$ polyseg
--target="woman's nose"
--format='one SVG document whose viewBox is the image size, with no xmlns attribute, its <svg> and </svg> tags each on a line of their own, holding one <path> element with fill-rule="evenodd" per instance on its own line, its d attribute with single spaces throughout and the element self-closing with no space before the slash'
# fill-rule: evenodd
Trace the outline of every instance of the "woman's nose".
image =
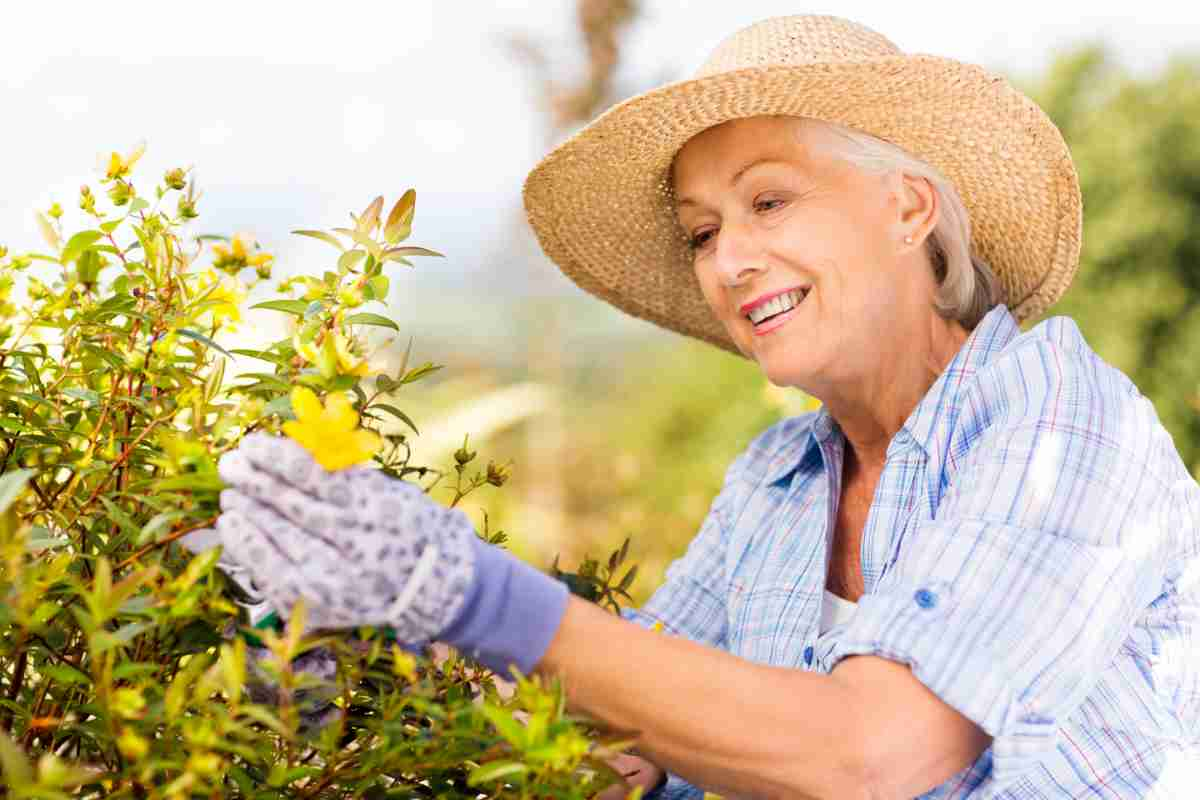
<svg viewBox="0 0 1200 800">
<path fill-rule="evenodd" d="M 726 222 L 722 226 L 717 236 L 713 265 L 723 285 L 732 287 L 744 283 L 762 270 L 762 247 L 745 227 L 731 222 Z"/>
</svg>

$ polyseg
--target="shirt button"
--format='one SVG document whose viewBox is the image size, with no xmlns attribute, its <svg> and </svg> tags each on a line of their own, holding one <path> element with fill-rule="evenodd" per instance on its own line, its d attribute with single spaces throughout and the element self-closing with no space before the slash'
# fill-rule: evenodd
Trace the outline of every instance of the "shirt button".
<svg viewBox="0 0 1200 800">
<path fill-rule="evenodd" d="M 924 609 L 932 609 L 936 607 L 938 600 L 937 594 L 928 589 L 922 588 L 917 591 L 914 595 L 914 599 L 918 606 Z"/>
<path fill-rule="evenodd" d="M 814 652 L 812 646 L 807 646 L 804 651 L 804 658 L 806 665 L 811 666 L 813 659 Z"/>
</svg>

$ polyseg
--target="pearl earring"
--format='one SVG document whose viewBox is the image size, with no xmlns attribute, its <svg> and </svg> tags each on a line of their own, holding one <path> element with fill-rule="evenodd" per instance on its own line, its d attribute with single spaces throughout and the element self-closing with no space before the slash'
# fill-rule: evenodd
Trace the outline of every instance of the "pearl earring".
<svg viewBox="0 0 1200 800">
<path fill-rule="evenodd" d="M 910 234 L 910 236 L 905 236 L 904 238 L 904 242 L 911 245 L 913 242 L 913 238 Z"/>
</svg>

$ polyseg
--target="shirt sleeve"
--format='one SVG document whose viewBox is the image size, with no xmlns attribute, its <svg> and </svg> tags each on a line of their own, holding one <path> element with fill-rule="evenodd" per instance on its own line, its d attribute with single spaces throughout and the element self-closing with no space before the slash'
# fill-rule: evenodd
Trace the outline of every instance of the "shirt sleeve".
<svg viewBox="0 0 1200 800">
<path fill-rule="evenodd" d="M 917 680 L 992 736 L 992 780 L 1000 787 L 1021 776 L 1054 746 L 1060 726 L 1087 697 L 1147 606 L 1163 592 L 1169 549 L 1170 484 L 1179 484 L 1174 446 L 1149 404 L 1124 376 L 1092 355 L 1043 342 L 1003 355 L 980 371 L 963 398 L 946 453 L 932 455 L 945 461 L 929 489 L 935 513 L 902 541 L 894 560 L 871 594 L 863 596 L 852 620 L 824 658 L 830 670 L 844 657 L 868 653 L 909 665 Z"/>
</svg>

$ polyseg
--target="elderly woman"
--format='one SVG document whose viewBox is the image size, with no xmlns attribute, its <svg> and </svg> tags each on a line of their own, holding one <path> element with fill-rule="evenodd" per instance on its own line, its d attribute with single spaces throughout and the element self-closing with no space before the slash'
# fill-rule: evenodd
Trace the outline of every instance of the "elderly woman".
<svg viewBox="0 0 1200 800">
<path fill-rule="evenodd" d="M 363 468 L 327 474 L 290 441 L 255 435 L 223 460 L 222 541 L 280 609 L 305 596 L 315 627 L 391 624 L 405 642 L 446 641 L 494 667 L 563 675 L 573 709 L 639 735 L 637 780 L 665 797 L 700 797 L 703 788 L 738 798 L 1178 798 L 1195 795 L 1183 767 L 1200 755 L 1200 494 L 1151 407 L 1126 377 L 1095 355 L 1070 319 L 1052 318 L 1023 333 L 1017 323 L 1043 311 L 1065 290 L 1077 265 L 1081 219 L 1077 179 L 1063 139 L 1041 111 L 1006 82 L 970 65 L 902 53 L 880 35 L 844 20 L 806 16 L 767 20 L 726 40 L 695 78 L 621 103 L 547 157 L 528 178 L 525 204 L 545 251 L 581 286 L 624 310 L 752 358 L 775 385 L 797 387 L 823 401 L 821 411 L 785 420 L 757 437 L 734 463 L 702 529 L 646 606 L 618 618 L 567 594 L 563 585 L 479 540 L 464 515 L 438 506 L 417 488 Z"/>
</svg>

